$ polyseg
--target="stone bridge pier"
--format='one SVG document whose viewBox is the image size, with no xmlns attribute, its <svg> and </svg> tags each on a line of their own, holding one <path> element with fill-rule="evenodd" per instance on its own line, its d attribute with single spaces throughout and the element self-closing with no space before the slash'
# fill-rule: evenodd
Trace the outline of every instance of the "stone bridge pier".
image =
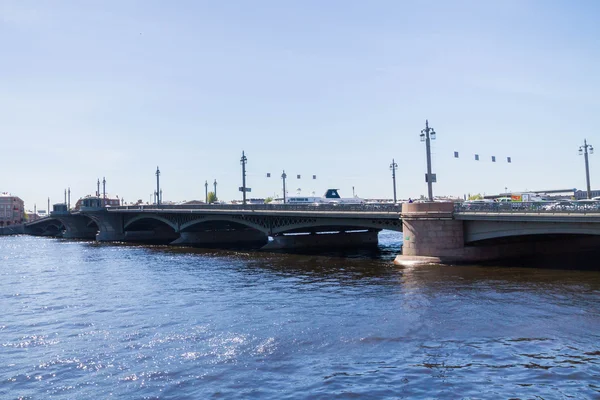
<svg viewBox="0 0 600 400">
<path fill-rule="evenodd" d="M 424 263 L 428 262 L 435 263 L 461 260 L 465 257 L 463 223 L 453 219 L 454 203 L 433 203 L 405 203 L 402 207 L 402 214 L 404 241 L 401 255 L 394 260 L 398 264 L 408 264 L 417 262 Z"/>
<path fill-rule="evenodd" d="M 119 214 L 112 214 L 104 209 L 94 211 L 88 211 L 84 213 L 86 215 L 95 221 L 98 227 L 98 231 L 96 235 L 96 240 L 101 242 L 106 241 L 124 241 L 125 237 L 123 215 Z"/>
</svg>

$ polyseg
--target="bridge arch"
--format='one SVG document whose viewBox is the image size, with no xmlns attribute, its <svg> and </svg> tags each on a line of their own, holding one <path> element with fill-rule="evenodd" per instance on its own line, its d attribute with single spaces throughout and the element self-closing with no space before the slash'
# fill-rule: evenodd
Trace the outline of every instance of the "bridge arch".
<svg viewBox="0 0 600 400">
<path fill-rule="evenodd" d="M 481 241 L 514 237 L 529 236 L 571 235 L 589 236 L 591 235 L 600 236 L 600 227 L 593 227 L 593 225 L 588 223 L 549 223 L 505 222 L 479 221 L 465 221 L 465 243 L 475 243 Z"/>
<path fill-rule="evenodd" d="M 173 231 L 178 232 L 178 227 L 176 223 L 166 218 L 162 217 L 158 215 L 151 214 L 149 215 L 145 214 L 141 214 L 134 217 L 128 220 L 124 224 L 123 229 L 124 231 L 131 230 L 127 228 L 134 227 L 142 222 L 147 220 L 150 221 L 157 221 L 173 229 Z"/>
<path fill-rule="evenodd" d="M 55 236 L 61 233 L 65 228 L 64 223 L 58 219 L 53 217 L 48 217 L 25 224 L 25 232 L 33 235 L 48 236 Z"/>
<path fill-rule="evenodd" d="M 402 224 L 400 220 L 397 224 L 386 224 L 366 219 L 362 220 L 326 219 L 308 219 L 292 220 L 287 223 L 283 223 L 278 226 L 273 228 L 271 234 L 276 235 L 289 233 L 310 232 L 321 232 L 341 230 L 386 230 L 402 231 Z"/>
<path fill-rule="evenodd" d="M 269 229 L 257 223 L 244 219 L 226 215 L 216 216 L 209 215 L 186 222 L 179 227 L 179 232 L 184 232 L 189 231 L 192 227 L 208 223 L 227 223 L 236 225 L 241 227 L 250 228 L 266 234 L 269 234 Z"/>
</svg>

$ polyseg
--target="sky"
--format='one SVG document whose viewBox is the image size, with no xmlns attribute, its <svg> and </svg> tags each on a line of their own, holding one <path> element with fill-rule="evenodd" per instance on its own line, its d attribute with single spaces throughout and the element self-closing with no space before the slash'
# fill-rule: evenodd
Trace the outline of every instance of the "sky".
<svg viewBox="0 0 600 400">
<path fill-rule="evenodd" d="M 163 201 L 204 200 L 204 183 L 218 181 L 217 195 L 222 200 L 240 199 L 242 150 L 247 156 L 247 186 L 253 188 L 250 197 L 281 196 L 281 171 L 286 170 L 288 195 L 322 195 L 327 188 L 339 188 L 343 197 L 393 198 L 391 161 L 396 160 L 398 199 L 427 195 L 425 145 L 418 139 L 427 119 L 438 135 L 432 146 L 433 172 L 437 174 L 433 195 L 493 194 L 502 192 L 575 188 L 586 190 L 584 159 L 577 153 L 584 140 L 600 147 L 600 3 L 595 1 L 450 1 L 350 0 L 112 1 L 97 2 L 0 0 L 0 189 L 22 197 L 28 209 L 62 201 L 68 186 L 74 200 L 95 192 L 97 179 L 106 178 L 106 191 L 128 201 L 149 201 L 156 186 L 155 168 L 160 167 Z M 592 188 L 600 189 L 600 155 L 589 156 Z"/>
</svg>

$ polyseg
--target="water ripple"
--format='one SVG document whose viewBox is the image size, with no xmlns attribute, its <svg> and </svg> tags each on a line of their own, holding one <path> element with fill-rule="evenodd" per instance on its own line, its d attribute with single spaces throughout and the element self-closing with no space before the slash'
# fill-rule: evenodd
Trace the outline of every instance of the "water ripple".
<svg viewBox="0 0 600 400">
<path fill-rule="evenodd" d="M 170 399 L 179 398 L 341 399 L 420 398 L 600 398 L 600 273 L 592 271 L 541 270 L 503 266 L 398 268 L 389 262 L 395 252 L 394 235 L 385 233 L 379 254 L 312 254 L 298 255 L 104 244 L 25 237 L 0 237 L 0 290 L 3 308 L 0 336 L 2 351 L 0 398 L 109 398 Z"/>
</svg>

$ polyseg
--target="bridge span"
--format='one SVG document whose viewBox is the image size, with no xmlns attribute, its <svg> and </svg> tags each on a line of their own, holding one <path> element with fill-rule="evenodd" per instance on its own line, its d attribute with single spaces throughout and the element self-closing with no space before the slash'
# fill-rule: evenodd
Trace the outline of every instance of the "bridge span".
<svg viewBox="0 0 600 400">
<path fill-rule="evenodd" d="M 332 246 L 377 245 L 377 233 L 384 229 L 401 231 L 400 206 L 375 205 L 371 206 L 333 205 L 298 206 L 290 205 L 222 205 L 162 206 L 114 207 L 103 209 L 82 209 L 81 213 L 94 220 L 100 228 L 96 238 L 100 241 L 146 241 L 151 238 L 155 241 L 180 245 L 240 245 L 265 246 L 266 249 Z"/>
<path fill-rule="evenodd" d="M 52 212 L 50 217 L 27 225 L 26 232 L 30 234 L 57 236 L 61 230 L 66 238 L 95 239 L 99 241 L 118 241 L 203 246 L 251 246 L 269 249 L 332 246 L 353 246 L 376 245 L 378 233 L 384 229 L 402 231 L 402 223 L 400 219 L 401 205 L 322 205 L 311 206 L 299 205 L 178 205 L 103 207 L 83 207 L 80 211 L 72 212 L 64 211 Z"/>
</svg>

